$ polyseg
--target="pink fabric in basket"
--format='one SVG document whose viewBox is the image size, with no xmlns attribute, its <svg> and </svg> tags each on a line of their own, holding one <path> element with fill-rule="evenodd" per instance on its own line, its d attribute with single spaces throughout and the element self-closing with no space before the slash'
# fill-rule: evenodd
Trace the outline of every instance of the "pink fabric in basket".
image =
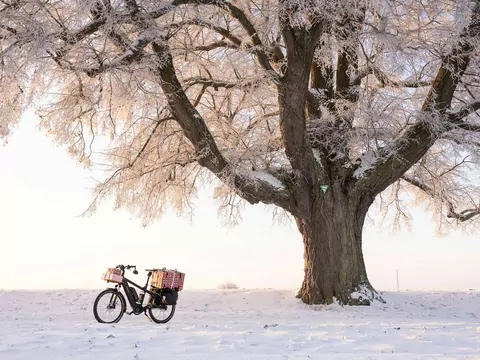
<svg viewBox="0 0 480 360">
<path fill-rule="evenodd" d="M 108 282 L 121 283 L 123 280 L 123 276 L 121 275 L 121 271 L 122 270 L 118 269 L 109 268 L 106 273 L 102 275 L 102 279 Z"/>
</svg>

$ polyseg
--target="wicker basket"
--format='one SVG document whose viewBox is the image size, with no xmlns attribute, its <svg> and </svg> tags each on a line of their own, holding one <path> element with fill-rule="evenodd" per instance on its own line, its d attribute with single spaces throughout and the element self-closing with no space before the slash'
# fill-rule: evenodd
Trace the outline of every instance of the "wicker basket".
<svg viewBox="0 0 480 360">
<path fill-rule="evenodd" d="M 185 274 L 181 272 L 174 270 L 161 269 L 157 269 L 152 272 L 151 286 L 158 288 L 164 288 L 175 289 L 179 291 L 183 290 Z"/>
<path fill-rule="evenodd" d="M 116 268 L 108 268 L 107 272 L 103 274 L 102 275 L 102 279 L 108 282 L 119 283 L 123 282 L 123 278 L 121 270 Z"/>
</svg>

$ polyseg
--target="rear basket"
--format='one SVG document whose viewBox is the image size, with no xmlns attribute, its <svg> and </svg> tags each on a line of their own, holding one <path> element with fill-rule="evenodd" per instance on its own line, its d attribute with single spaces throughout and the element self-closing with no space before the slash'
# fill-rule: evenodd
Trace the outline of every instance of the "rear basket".
<svg viewBox="0 0 480 360">
<path fill-rule="evenodd" d="M 154 270 L 152 274 L 151 286 L 162 289 L 164 288 L 175 289 L 178 291 L 184 290 L 183 289 L 185 274 L 181 272 L 174 270 L 169 270 L 164 269 L 160 270 Z"/>
<path fill-rule="evenodd" d="M 123 278 L 121 270 L 116 268 L 108 268 L 107 272 L 103 274 L 102 275 L 102 279 L 108 282 L 119 283 L 123 282 Z"/>
</svg>

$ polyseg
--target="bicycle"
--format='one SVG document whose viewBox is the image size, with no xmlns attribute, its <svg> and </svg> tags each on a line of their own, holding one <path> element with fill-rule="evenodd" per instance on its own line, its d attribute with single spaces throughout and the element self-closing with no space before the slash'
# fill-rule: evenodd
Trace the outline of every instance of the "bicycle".
<svg viewBox="0 0 480 360">
<path fill-rule="evenodd" d="M 114 268 L 109 268 L 107 272 L 101 277 L 108 282 L 116 283 L 115 288 L 108 288 L 100 293 L 94 301 L 93 310 L 95 319 L 100 323 L 106 323 L 110 324 L 119 322 L 125 313 L 138 315 L 142 313 L 150 320 L 160 324 L 167 323 L 174 315 L 179 292 L 183 287 L 183 273 L 174 272 L 180 275 L 181 281 L 180 283 L 172 281 L 171 287 L 166 287 L 162 286 L 158 287 L 151 284 L 150 290 L 147 289 L 152 274 L 156 275 L 170 272 L 165 269 L 146 269 L 148 272 L 146 284 L 142 287 L 125 277 L 125 270 L 133 269 L 133 274 L 138 275 L 135 265 L 119 265 Z M 122 288 L 132 309 L 131 313 L 127 313 L 125 296 L 120 292 Z M 145 306 L 143 304 L 147 293 L 151 296 Z M 141 290 L 139 295 L 134 287 Z M 154 285 L 161 285 L 157 281 Z M 101 318 L 101 314 L 107 318 Z M 104 311 L 100 310 L 105 306 Z M 159 317 L 163 314 L 165 317 Z M 108 318 L 113 315 L 113 318 Z"/>
</svg>

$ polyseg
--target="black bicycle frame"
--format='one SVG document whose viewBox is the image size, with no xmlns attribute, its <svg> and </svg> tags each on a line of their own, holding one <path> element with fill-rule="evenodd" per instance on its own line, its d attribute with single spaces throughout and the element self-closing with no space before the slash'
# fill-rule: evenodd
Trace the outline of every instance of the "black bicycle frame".
<svg viewBox="0 0 480 360">
<path fill-rule="evenodd" d="M 149 281 L 152 274 L 153 273 L 149 272 L 146 283 L 143 287 L 124 277 L 122 283 L 118 285 L 123 286 L 124 291 L 126 295 L 128 301 L 132 309 L 136 309 L 140 306 L 142 307 L 142 311 L 148 308 L 149 304 L 144 308 L 143 305 L 147 293 L 153 297 L 158 297 L 160 294 L 147 290 Z M 130 284 L 144 292 L 144 294 L 140 302 L 141 303 L 137 303 L 132 294 L 129 288 Z"/>
</svg>

